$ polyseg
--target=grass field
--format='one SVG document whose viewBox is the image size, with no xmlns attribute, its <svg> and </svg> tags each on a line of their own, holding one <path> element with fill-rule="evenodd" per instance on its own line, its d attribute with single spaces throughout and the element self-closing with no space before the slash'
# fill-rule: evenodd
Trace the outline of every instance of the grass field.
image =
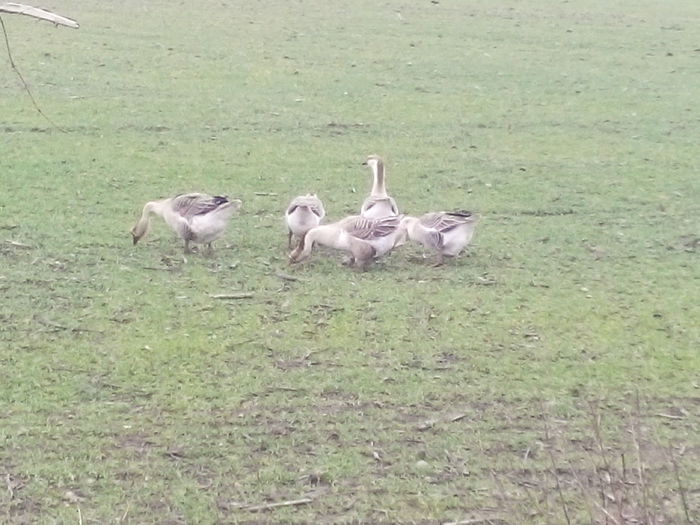
<svg viewBox="0 0 700 525">
<path fill-rule="evenodd" d="M 65 132 L 56 129 L 36 112 L 1 49 L 0 62 L 0 523 L 226 523 L 457 522 L 476 524 L 686 524 L 700 521 L 700 156 L 698 150 L 700 79 L 699 5 L 695 0 L 602 2 L 386 1 L 152 2 L 55 0 L 43 6 L 79 20 L 80 30 L 61 29 L 20 16 L 3 15 L 14 58 L 41 107 Z M 370 174 L 360 163 L 372 152 L 386 157 L 389 189 L 405 213 L 468 208 L 483 216 L 469 254 L 436 269 L 417 246 L 405 245 L 362 274 L 342 266 L 340 254 L 318 249 L 306 263 L 288 267 L 283 212 L 291 197 L 314 190 L 324 200 L 330 221 L 356 212 L 370 185 Z M 212 257 L 188 255 L 161 220 L 145 243 L 132 246 L 129 231 L 145 201 L 190 190 L 240 197 L 245 203 Z M 239 293 L 253 297 L 225 300 L 213 296 Z"/>
</svg>

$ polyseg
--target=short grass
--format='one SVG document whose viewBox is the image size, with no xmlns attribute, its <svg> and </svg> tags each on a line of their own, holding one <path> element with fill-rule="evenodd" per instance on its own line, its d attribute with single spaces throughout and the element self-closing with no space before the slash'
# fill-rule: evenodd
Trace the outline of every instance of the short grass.
<svg viewBox="0 0 700 525">
<path fill-rule="evenodd" d="M 607 523 L 689 524 L 700 513 L 700 322 L 700 194 L 698 148 L 700 77 L 697 31 L 700 8 L 696 1 L 440 2 L 282 2 L 83 2 L 68 0 L 45 6 L 79 20 L 77 32 L 14 16 L 4 16 L 15 58 L 41 106 L 67 133 L 59 132 L 37 114 L 0 52 L 0 261 L 0 475 L 0 521 L 18 523 L 448 522 L 516 524 Z M 420 249 L 406 245 L 363 274 L 342 267 L 340 254 L 319 250 L 302 266 L 287 266 L 282 212 L 292 196 L 314 190 L 324 199 L 331 220 L 357 211 L 371 181 L 361 162 L 370 152 L 386 156 L 390 190 L 406 213 L 466 207 L 484 216 L 469 254 L 443 268 L 432 268 Z M 181 245 L 161 222 L 144 245 L 132 246 L 128 232 L 144 201 L 194 189 L 227 194 L 245 202 L 214 257 L 182 256 Z M 252 299 L 221 300 L 212 295 L 250 292 Z"/>
</svg>

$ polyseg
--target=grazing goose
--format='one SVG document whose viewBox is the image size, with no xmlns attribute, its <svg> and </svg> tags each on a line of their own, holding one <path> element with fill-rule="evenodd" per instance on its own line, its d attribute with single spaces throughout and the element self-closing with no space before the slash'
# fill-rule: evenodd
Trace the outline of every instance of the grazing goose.
<svg viewBox="0 0 700 525">
<path fill-rule="evenodd" d="M 211 252 L 211 243 L 222 236 L 227 225 L 232 216 L 241 206 L 241 201 L 237 199 L 229 201 L 227 197 L 209 195 L 198 193 L 188 193 L 165 199 L 148 202 L 144 207 L 141 217 L 131 231 L 134 245 L 148 233 L 151 214 L 160 215 L 165 221 L 185 242 L 185 252 L 190 253 L 190 242 L 206 244 Z"/>
<path fill-rule="evenodd" d="M 399 214 L 398 208 L 394 199 L 387 194 L 386 187 L 386 177 L 383 160 L 378 155 L 370 155 L 363 164 L 369 166 L 373 174 L 373 184 L 370 196 L 365 199 L 362 205 L 360 215 L 364 217 L 373 219 L 390 216 L 395 216 Z"/>
<path fill-rule="evenodd" d="M 286 211 L 285 216 L 288 229 L 288 248 L 292 248 L 292 238 L 294 234 L 299 239 L 298 246 L 303 242 L 304 237 L 309 230 L 319 225 L 321 221 L 325 216 L 325 210 L 321 200 L 314 194 L 310 193 L 303 196 L 299 196 L 293 199 Z"/>
<path fill-rule="evenodd" d="M 479 216 L 467 211 L 459 211 L 455 212 L 438 212 L 428 213 L 418 218 L 408 216 L 404 216 L 401 221 L 397 244 L 402 244 L 406 237 L 420 243 L 427 248 L 437 253 L 437 261 L 434 266 L 443 265 L 445 256 L 456 256 L 468 245 L 473 236 L 475 228 L 479 220 Z"/>
<path fill-rule="evenodd" d="M 291 263 L 297 263 L 309 257 L 311 253 L 314 243 L 351 253 L 351 264 L 355 264 L 358 269 L 364 269 L 373 259 L 378 258 L 387 253 L 394 247 L 401 218 L 396 216 L 373 219 L 366 218 L 359 216 L 350 216 L 338 222 L 313 228 L 306 233 L 303 241 L 289 256 Z"/>
</svg>

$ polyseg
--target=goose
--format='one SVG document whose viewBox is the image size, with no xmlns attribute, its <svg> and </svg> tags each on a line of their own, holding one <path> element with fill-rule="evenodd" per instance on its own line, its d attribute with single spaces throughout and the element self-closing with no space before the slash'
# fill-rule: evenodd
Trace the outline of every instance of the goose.
<svg viewBox="0 0 700 525">
<path fill-rule="evenodd" d="M 209 250 L 212 251 L 212 242 L 222 236 L 227 225 L 232 216 L 241 206 L 241 201 L 237 199 L 229 201 L 227 197 L 219 196 L 212 196 L 200 193 L 188 193 L 169 198 L 147 202 L 144 207 L 140 218 L 131 231 L 134 245 L 149 232 L 151 214 L 159 215 L 185 242 L 185 253 L 191 253 L 190 242 L 207 244 Z"/>
<path fill-rule="evenodd" d="M 363 164 L 371 168 L 373 175 L 373 183 L 370 195 L 363 202 L 360 213 L 362 217 L 374 219 L 389 216 L 395 216 L 399 214 L 399 210 L 395 201 L 386 191 L 386 177 L 383 159 L 376 155 L 370 155 Z"/>
<path fill-rule="evenodd" d="M 305 234 L 312 228 L 317 227 L 325 216 L 325 210 L 322 202 L 313 192 L 308 194 L 294 198 L 289 205 L 285 213 L 285 217 L 288 229 L 288 248 L 292 248 L 292 238 L 294 235 L 299 239 L 298 245 L 302 244 Z"/>
<path fill-rule="evenodd" d="M 311 253 L 314 243 L 351 253 L 350 265 L 354 263 L 356 268 L 364 270 L 372 260 L 380 257 L 388 252 L 395 246 L 401 217 L 395 216 L 376 219 L 371 219 L 360 216 L 350 216 L 331 224 L 318 226 L 309 230 L 300 244 L 290 255 L 290 263 L 297 263 L 309 257 Z"/>
<path fill-rule="evenodd" d="M 446 256 L 452 257 L 458 255 L 470 242 L 473 236 L 475 228 L 481 217 L 468 211 L 457 211 L 455 212 L 432 212 L 419 217 L 404 216 L 401 221 L 397 241 L 397 245 L 403 244 L 407 237 L 412 240 L 418 242 L 427 248 L 437 253 L 436 267 L 442 265 Z"/>
</svg>

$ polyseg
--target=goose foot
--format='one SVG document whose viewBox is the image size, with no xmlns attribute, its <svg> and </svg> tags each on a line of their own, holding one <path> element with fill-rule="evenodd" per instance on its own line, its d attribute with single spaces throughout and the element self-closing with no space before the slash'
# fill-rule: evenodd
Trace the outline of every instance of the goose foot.
<svg viewBox="0 0 700 525">
<path fill-rule="evenodd" d="M 444 255 L 440 253 L 437 258 L 436 262 L 432 264 L 432 267 L 439 267 L 443 265 L 444 265 L 445 261 L 444 259 Z"/>
</svg>

